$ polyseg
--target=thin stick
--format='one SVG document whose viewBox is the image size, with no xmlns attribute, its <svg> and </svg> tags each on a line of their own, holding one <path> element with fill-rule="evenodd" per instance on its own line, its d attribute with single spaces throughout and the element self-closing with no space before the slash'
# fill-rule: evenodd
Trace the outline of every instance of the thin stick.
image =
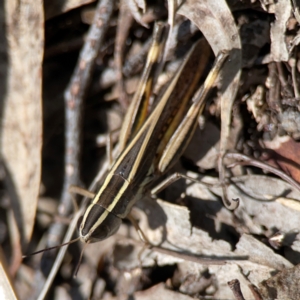
<svg viewBox="0 0 300 300">
<path fill-rule="evenodd" d="M 52 268 L 39 295 L 38 300 L 42 300 L 45 298 L 47 293 L 50 288 L 55 277 L 62 262 L 64 257 L 67 250 L 67 246 L 65 246 L 60 248 Z M 80 210 L 77 212 L 72 220 L 70 225 L 64 238 L 63 243 L 68 243 L 71 239 L 77 224 L 79 217 L 83 214 L 84 210 L 84 209 L 83 205 Z"/>
<path fill-rule="evenodd" d="M 126 1 L 122 0 L 120 3 L 120 8 L 118 20 L 117 32 L 115 44 L 114 58 L 115 68 L 116 70 L 117 88 L 119 92 L 119 101 L 123 109 L 126 109 L 128 105 L 128 96 L 126 92 L 125 86 L 122 69 L 123 69 L 123 54 L 126 41 L 130 28 L 133 22 L 133 18 L 126 3 Z"/>
<path fill-rule="evenodd" d="M 297 56 L 297 48 L 295 48 L 295 56 L 290 59 L 291 69 L 292 78 L 294 91 L 295 98 L 298 99 L 300 98 L 300 95 L 297 80 L 297 71 L 296 66 L 297 62 L 295 57 L 298 57 Z"/>
<path fill-rule="evenodd" d="M 43 300 L 45 297 L 56 275 L 64 257 L 67 250 L 67 247 L 61 247 L 55 259 L 55 261 L 52 268 L 42 289 L 38 298 L 38 300 Z M 76 214 L 74 216 L 68 228 L 64 238 L 63 243 L 66 243 L 70 241 L 75 230 L 79 217 L 82 216 L 86 209 L 87 204 L 90 200 L 89 197 L 85 197 L 82 202 L 80 208 Z M 108 161 L 106 161 L 101 168 L 99 172 L 88 189 L 93 190 L 99 181 L 104 175 L 108 169 L 109 165 Z M 114 153 L 116 153 L 118 149 L 114 149 Z"/>
<path fill-rule="evenodd" d="M 177 1 L 173 0 L 168 0 L 168 20 L 169 28 L 168 35 L 165 48 L 163 59 L 163 61 L 166 61 L 167 56 L 171 43 L 172 35 L 173 27 L 174 29 L 175 17 L 176 13 L 178 4 Z"/>
<path fill-rule="evenodd" d="M 262 296 L 260 294 L 259 289 L 255 286 L 251 284 L 248 284 L 248 287 L 253 295 L 254 298 L 252 299 L 257 300 L 263 300 Z"/>
<path fill-rule="evenodd" d="M 67 247 L 61 247 L 55 259 L 55 261 L 51 270 L 50 274 L 49 274 L 45 283 L 42 290 L 41 291 L 38 300 L 40 300 L 44 299 L 54 279 L 61 264 L 65 254 L 67 250 Z M 78 211 L 74 216 L 69 226 L 64 238 L 63 243 L 66 243 L 70 241 L 75 230 L 79 217 L 82 216 L 86 209 L 87 204 L 90 200 L 89 197 L 85 197 L 82 202 L 79 210 Z M 106 160 L 95 178 L 89 188 L 90 190 L 94 190 L 95 187 L 99 181 L 104 175 L 108 169 L 109 165 L 108 161 Z M 115 150 L 114 148 L 114 153 L 118 152 L 117 151 L 117 146 Z"/>
<path fill-rule="evenodd" d="M 109 24 L 114 5 L 114 1 L 106 0 L 102 0 L 97 6 L 94 21 L 89 30 L 85 44 L 80 54 L 76 68 L 65 93 L 66 109 L 66 138 L 65 171 L 64 185 L 59 207 L 59 214 L 64 216 L 69 214 L 72 208 L 72 200 L 68 190 L 70 185 L 78 185 L 79 181 L 80 142 L 81 114 L 81 110 L 84 96 L 89 83 L 95 60 L 99 49 L 104 39 L 105 34 Z M 67 247 L 62 247 L 59 251 L 53 266 L 38 299 L 44 299 L 51 285 L 64 257 Z M 87 198 L 81 205 L 81 209 L 77 212 L 70 225 L 65 236 L 63 243 L 70 241 L 79 218 L 83 213 L 87 202 Z M 55 223 L 49 230 L 50 235 L 61 236 L 64 231 L 64 224 Z M 96 185 L 94 180 L 92 186 Z"/>
<path fill-rule="evenodd" d="M 276 64 L 278 72 L 278 77 L 280 81 L 282 88 L 286 88 L 289 87 L 289 84 L 286 78 L 285 72 L 284 71 L 282 62 L 276 62 Z"/>
<path fill-rule="evenodd" d="M 224 156 L 238 160 L 242 160 L 244 162 L 237 162 L 232 164 L 228 166 L 227 167 L 231 168 L 237 164 L 248 165 L 255 166 L 274 174 L 278 176 L 282 179 L 290 184 L 298 190 L 300 191 L 300 184 L 292 178 L 282 171 L 276 168 L 271 166 L 268 164 L 250 157 L 246 155 L 239 153 L 228 153 Z"/>
<path fill-rule="evenodd" d="M 70 185 L 78 185 L 80 182 L 79 176 L 80 168 L 79 164 L 81 151 L 81 121 L 83 100 L 85 96 L 87 88 L 88 87 L 96 58 L 101 45 L 102 45 L 112 12 L 113 8 L 113 1 L 103 0 L 99 2 L 96 11 L 93 23 L 90 28 L 83 49 L 82 49 L 73 75 L 65 92 L 66 114 L 66 140 L 65 163 L 65 176 L 63 192 L 61 200 L 61 205 L 66 207 L 59 207 L 65 210 L 70 207 L 70 198 L 68 190 Z"/>
<path fill-rule="evenodd" d="M 149 250 L 181 259 L 187 261 L 189 261 L 204 265 L 224 265 L 227 263 L 236 263 L 242 261 L 248 260 L 250 258 L 247 256 L 233 256 L 223 257 L 225 256 L 219 257 L 217 256 L 211 257 L 203 255 L 199 255 L 192 253 L 184 253 L 169 249 L 160 247 L 161 246 L 156 246 L 150 243 L 151 244 L 143 244 L 145 243 L 141 240 L 137 240 L 129 237 L 124 237 L 123 235 L 117 234 L 118 236 L 122 237 L 122 240 L 129 241 L 137 245 L 146 245 Z"/>
<path fill-rule="evenodd" d="M 100 48 L 103 43 L 105 34 L 108 27 L 113 8 L 114 1 L 102 0 L 97 6 L 93 23 L 90 28 L 84 45 L 81 51 L 75 70 L 68 86 L 65 92 L 66 114 L 65 112 L 66 124 L 65 135 L 66 139 L 65 144 L 65 172 L 63 189 L 58 210 L 59 215 L 66 216 L 70 214 L 73 208 L 72 199 L 69 190 L 69 185 L 80 185 L 80 174 L 81 136 L 81 125 L 83 100 L 85 96 L 87 88 L 89 84 L 96 57 Z M 49 237 L 47 245 L 49 247 L 55 246 L 62 235 L 64 234 L 65 226 L 59 223 L 53 223 L 49 230 Z"/>
<path fill-rule="evenodd" d="M 245 299 L 240 288 L 240 284 L 239 280 L 235 279 L 233 280 L 232 280 L 227 283 L 230 288 L 232 291 L 236 300 L 245 300 Z"/>
<path fill-rule="evenodd" d="M 269 72 L 268 77 L 269 87 L 269 96 L 267 99 L 268 104 L 271 109 L 272 110 L 276 111 L 280 111 L 281 109 L 280 96 L 280 82 L 278 73 L 278 69 L 275 62 L 271 62 L 268 66 Z"/>
</svg>

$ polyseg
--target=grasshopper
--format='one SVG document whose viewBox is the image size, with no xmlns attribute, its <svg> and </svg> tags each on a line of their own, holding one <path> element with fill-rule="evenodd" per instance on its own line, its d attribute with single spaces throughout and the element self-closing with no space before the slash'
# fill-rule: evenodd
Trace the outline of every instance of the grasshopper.
<svg viewBox="0 0 300 300">
<path fill-rule="evenodd" d="M 117 232 L 124 218 L 128 217 L 134 204 L 145 195 L 158 179 L 170 169 L 183 153 L 193 135 L 199 116 L 204 108 L 205 102 L 228 55 L 226 51 L 221 52 L 217 57 L 213 66 L 202 86 L 197 89 L 197 85 L 206 66 L 206 61 L 211 51 L 209 45 L 203 40 L 198 41 L 192 48 L 186 56 L 175 75 L 159 94 L 154 102 L 154 108 L 149 112 L 149 105 L 151 93 L 155 80 L 155 68 L 164 51 L 164 27 L 162 23 L 157 23 L 154 29 L 153 40 L 142 76 L 136 92 L 126 114 L 121 130 L 118 146 L 118 155 L 109 170 L 102 185 L 96 193 L 89 192 L 75 186 L 72 191 L 92 198 L 91 202 L 78 222 L 79 237 L 64 245 L 80 240 L 88 244 L 104 240 Z M 49 249 L 45 249 L 34 254 L 41 252 Z"/>
<path fill-rule="evenodd" d="M 154 66 L 159 56 L 163 52 L 161 39 L 162 35 L 162 24 L 157 24 L 154 31 L 153 43 L 148 55 L 146 66 L 136 93 L 131 103 L 121 129 L 119 145 L 119 154 L 114 162 L 98 192 L 93 195 L 92 201 L 79 221 L 78 231 L 80 239 L 86 243 L 91 243 L 103 240 L 117 232 L 124 218 L 128 216 L 132 207 L 159 178 L 168 171 L 173 164 L 179 159 L 189 142 L 197 125 L 198 118 L 202 111 L 207 97 L 228 54 L 224 51 L 218 55 L 212 68 L 202 87 L 195 92 L 197 84 L 205 68 L 205 61 L 211 52 L 207 43 L 203 41 L 197 42 L 187 56 L 170 82 L 158 96 L 155 107 L 147 117 L 147 111 L 153 83 L 152 77 Z"/>
</svg>

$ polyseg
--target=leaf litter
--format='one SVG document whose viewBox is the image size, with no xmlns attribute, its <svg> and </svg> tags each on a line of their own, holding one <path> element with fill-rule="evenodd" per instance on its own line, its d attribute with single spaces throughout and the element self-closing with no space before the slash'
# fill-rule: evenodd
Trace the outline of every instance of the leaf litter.
<svg viewBox="0 0 300 300">
<path fill-rule="evenodd" d="M 1 149 L 3 166 L 1 172 L 3 191 L 0 210 L 2 222 L 0 280 L 4 297 L 23 299 L 43 299 L 48 292 L 48 299 L 116 299 L 133 297 L 137 299 L 241 299 L 236 295 L 241 295 L 246 299 L 299 299 L 300 227 L 300 190 L 277 176 L 270 170 L 262 169 L 225 155 L 227 150 L 239 152 L 276 168 L 299 183 L 298 143 L 299 87 L 299 9 L 288 1 L 219 1 L 217 6 L 211 1 L 169 1 L 164 4 L 153 1 L 131 1 L 121 8 L 125 1 L 116 2 L 108 27 L 105 41 L 100 45 L 83 110 L 83 126 L 82 182 L 87 185 L 94 179 L 105 155 L 104 142 L 96 143 L 110 131 L 117 137 L 121 116 L 136 87 L 151 40 L 151 29 L 155 20 L 164 20 L 171 25 L 165 58 L 167 63 L 158 80 L 161 87 L 173 76 L 191 42 L 202 35 L 206 38 L 215 54 L 224 49 L 230 50 L 230 58 L 222 70 L 222 75 L 199 123 L 195 135 L 182 159 L 172 170 L 186 174 L 198 181 L 180 180 L 161 192 L 156 199 L 146 196 L 134 206 L 133 213 L 145 235 L 151 242 L 151 248 L 141 241 L 134 227 L 125 221 L 116 235 L 100 243 L 88 245 L 85 249 L 77 278 L 72 278 L 81 247 L 73 243 L 56 269 L 56 279 L 48 280 L 49 268 L 40 265 L 39 256 L 28 258 L 21 263 L 20 253 L 29 253 L 44 247 L 51 236 L 46 232 L 50 223 L 69 224 L 69 219 L 60 213 L 62 208 L 55 199 L 60 197 L 63 174 L 63 94 L 76 63 L 78 53 L 83 45 L 88 27 L 84 14 L 95 9 L 93 1 L 65 1 L 61 5 L 44 3 L 46 25 L 41 2 L 39 8 L 30 2 L 19 1 L 19 9 L 14 10 L 8 5 L 0 7 L 1 24 L 6 24 L 1 50 L 0 71 L 5 81 L 1 83 L 2 105 Z M 62 229 L 54 238 L 61 241 L 64 233 Z M 25 52 L 31 54 L 32 59 L 26 59 L 22 56 Z M 12 20 L 20 15 L 19 27 Z M 40 138 L 43 130 L 43 152 Z M 233 211 L 226 208 L 238 205 Z M 26 13 L 34 11 L 30 19 Z M 41 104 L 44 108 L 42 124 Z M 127 12 L 119 15 L 119 9 Z M 119 32 L 119 43 L 115 38 Z M 45 294 L 40 293 L 46 287 Z"/>
</svg>

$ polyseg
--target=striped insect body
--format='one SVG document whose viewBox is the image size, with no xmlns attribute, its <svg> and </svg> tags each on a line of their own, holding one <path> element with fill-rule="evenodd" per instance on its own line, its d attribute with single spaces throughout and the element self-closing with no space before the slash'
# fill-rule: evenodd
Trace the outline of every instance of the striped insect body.
<svg viewBox="0 0 300 300">
<path fill-rule="evenodd" d="M 80 240 L 87 244 L 104 240 L 117 232 L 124 218 L 128 217 L 133 206 L 170 168 L 181 156 L 192 136 L 197 125 L 199 115 L 201 114 L 207 97 L 228 55 L 226 51 L 219 54 L 209 74 L 201 87 L 197 89 L 199 81 L 205 69 L 207 58 L 212 53 L 208 44 L 205 40 L 199 40 L 189 52 L 176 73 L 167 86 L 163 88 L 155 102 L 155 106 L 148 117 L 148 109 L 155 76 L 155 68 L 159 59 L 163 57 L 165 28 L 162 23 L 156 23 L 154 30 L 153 41 L 139 85 L 125 116 L 120 135 L 118 146 L 119 152 L 99 190 L 95 193 L 76 187 L 72 187 L 73 192 L 92 198 L 92 201 L 78 221 L 79 238 L 59 246 L 67 245 Z M 58 247 L 58 246 L 35 252 L 34 254 Z M 141 231 L 139 235 L 146 239 Z"/>
</svg>

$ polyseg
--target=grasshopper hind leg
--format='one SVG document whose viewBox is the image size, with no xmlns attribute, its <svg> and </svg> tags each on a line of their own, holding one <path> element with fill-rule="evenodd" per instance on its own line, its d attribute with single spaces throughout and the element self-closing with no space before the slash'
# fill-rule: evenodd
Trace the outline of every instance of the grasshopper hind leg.
<svg viewBox="0 0 300 300">
<path fill-rule="evenodd" d="M 192 181 L 197 183 L 201 183 L 204 184 L 201 181 L 186 175 L 181 173 L 175 172 L 167 177 L 167 178 L 151 189 L 150 194 L 151 192 L 151 196 L 155 196 L 169 186 L 180 179 L 184 179 Z"/>
</svg>

